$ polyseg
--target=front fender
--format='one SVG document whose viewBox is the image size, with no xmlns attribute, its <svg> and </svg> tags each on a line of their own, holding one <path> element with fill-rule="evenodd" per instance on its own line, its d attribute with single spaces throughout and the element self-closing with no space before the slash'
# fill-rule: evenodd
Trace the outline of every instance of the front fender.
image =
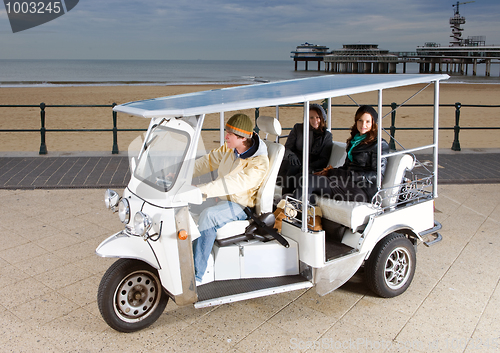
<svg viewBox="0 0 500 353">
<path fill-rule="evenodd" d="M 152 248 L 148 241 L 145 241 L 142 237 L 128 235 L 123 230 L 111 236 L 105 240 L 97 247 L 96 252 L 97 256 L 105 257 L 126 258 L 142 260 L 160 271 L 161 267 Z"/>
</svg>

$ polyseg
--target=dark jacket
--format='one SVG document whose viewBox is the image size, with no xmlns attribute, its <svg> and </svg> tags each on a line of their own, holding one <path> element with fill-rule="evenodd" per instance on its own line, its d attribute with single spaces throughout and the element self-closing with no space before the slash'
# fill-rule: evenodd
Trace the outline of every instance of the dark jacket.
<svg viewBox="0 0 500 353">
<path fill-rule="evenodd" d="M 331 153 L 333 144 L 332 139 L 332 134 L 326 130 L 322 133 L 320 131 L 316 131 L 310 128 L 309 139 L 309 167 L 311 171 L 321 170 L 327 166 Z M 296 123 L 294 126 L 289 135 L 285 144 L 285 154 L 284 159 L 287 159 L 290 154 L 291 153 L 295 154 L 300 160 L 302 163 L 303 143 L 303 123 Z"/>
<path fill-rule="evenodd" d="M 347 156 L 344 164 L 341 168 L 353 172 L 353 177 L 360 187 L 364 188 L 366 193 L 370 198 L 374 196 L 377 191 L 377 141 L 367 144 L 361 144 L 355 147 L 352 152 L 353 162 Z M 389 151 L 389 146 L 387 142 L 382 139 L 382 154 L 387 154 Z M 384 176 L 387 163 L 387 158 L 382 158 L 381 163 L 381 175 Z M 348 152 L 350 148 L 350 142 L 346 148 Z"/>
</svg>

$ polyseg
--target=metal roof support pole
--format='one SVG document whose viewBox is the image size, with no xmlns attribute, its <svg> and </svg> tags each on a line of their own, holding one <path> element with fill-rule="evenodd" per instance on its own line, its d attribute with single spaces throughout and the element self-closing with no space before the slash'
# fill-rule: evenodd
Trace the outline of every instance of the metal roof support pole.
<svg viewBox="0 0 500 353">
<path fill-rule="evenodd" d="M 255 125 L 254 130 L 258 135 L 260 131 L 260 130 L 257 124 L 257 121 L 260 115 L 260 109 L 261 108 L 257 107 L 255 109 Z"/>
<path fill-rule="evenodd" d="M 302 171 L 302 191 L 303 189 L 302 198 L 302 232 L 306 232 L 307 230 L 308 199 L 308 182 L 309 172 L 308 168 L 309 156 L 309 100 L 304 103 L 304 112 L 303 135 L 303 148 Z"/>
<path fill-rule="evenodd" d="M 382 106 L 382 89 L 379 89 L 378 94 L 378 120 L 377 125 L 378 123 L 377 139 L 378 143 L 377 144 L 377 187 L 379 191 L 381 188 L 381 183 L 382 179 L 381 174 L 381 169 L 382 147 L 382 119 L 383 115 Z"/>
<path fill-rule="evenodd" d="M 439 124 L 439 99 L 440 101 L 439 92 L 439 80 L 434 81 L 434 113 L 433 140 L 434 148 L 433 152 L 434 156 L 433 161 L 434 176 L 433 185 L 433 196 L 434 198 L 438 197 L 437 187 L 438 183 L 438 146 Z"/>
<path fill-rule="evenodd" d="M 279 122 L 279 105 L 276 105 L 275 110 L 275 117 Z M 278 136 L 276 136 L 275 142 L 278 143 L 279 143 L 280 138 L 279 134 Z"/>
<path fill-rule="evenodd" d="M 331 114 L 332 106 L 332 99 L 330 96 L 328 99 L 328 109 L 327 113 L 328 117 L 327 126 L 327 130 L 331 132 L 331 128 L 332 124 L 331 125 L 332 113 Z"/>
<path fill-rule="evenodd" d="M 219 131 L 220 137 L 220 145 L 221 147 L 224 143 L 225 139 L 224 119 L 224 112 L 220 112 L 220 127 Z"/>
</svg>

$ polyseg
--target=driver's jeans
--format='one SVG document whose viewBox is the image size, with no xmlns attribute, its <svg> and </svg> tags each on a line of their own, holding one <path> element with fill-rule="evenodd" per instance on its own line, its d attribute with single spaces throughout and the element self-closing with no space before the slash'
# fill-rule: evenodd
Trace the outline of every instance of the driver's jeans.
<svg viewBox="0 0 500 353">
<path fill-rule="evenodd" d="M 237 220 L 243 220 L 248 218 L 244 211 L 244 207 L 236 203 L 229 201 L 220 201 L 214 206 L 208 207 L 201 212 L 198 223 L 198 227 L 201 235 L 193 242 L 194 264 L 196 281 L 201 282 L 203 276 L 206 270 L 208 259 L 217 235 L 217 230 L 229 222 Z"/>
</svg>

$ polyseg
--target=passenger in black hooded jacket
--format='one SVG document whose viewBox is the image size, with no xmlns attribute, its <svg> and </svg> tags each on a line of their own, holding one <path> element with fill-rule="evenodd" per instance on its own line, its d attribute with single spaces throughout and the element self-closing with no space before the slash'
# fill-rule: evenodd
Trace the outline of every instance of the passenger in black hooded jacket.
<svg viewBox="0 0 500 353">
<path fill-rule="evenodd" d="M 329 167 L 315 175 L 310 175 L 308 184 L 309 200 L 312 204 L 316 204 L 316 196 L 328 197 L 341 201 L 347 201 L 370 202 L 377 191 L 377 131 L 378 129 L 377 124 L 378 114 L 371 106 L 360 106 L 355 115 L 355 122 L 351 129 L 351 135 L 347 141 L 346 149 L 347 153 L 346 159 L 344 165 L 339 168 L 333 168 Z M 387 154 L 389 151 L 389 147 L 386 141 L 382 139 L 382 154 Z M 387 161 L 385 157 L 381 159 L 381 175 L 384 176 Z M 300 186 L 294 193 L 294 198 L 301 199 L 302 195 L 302 189 Z"/>
<path fill-rule="evenodd" d="M 311 104 L 309 108 L 309 121 L 310 125 L 308 145 L 309 145 L 309 167 L 308 169 L 310 173 L 324 169 L 328 164 L 333 144 L 332 134 L 326 129 L 326 114 L 323 108 L 317 104 Z M 303 135 L 303 123 L 296 123 L 292 129 L 285 144 L 285 151 L 284 160 L 280 174 L 284 176 L 284 182 L 282 191 L 283 195 L 291 193 L 295 190 L 302 173 Z"/>
</svg>

